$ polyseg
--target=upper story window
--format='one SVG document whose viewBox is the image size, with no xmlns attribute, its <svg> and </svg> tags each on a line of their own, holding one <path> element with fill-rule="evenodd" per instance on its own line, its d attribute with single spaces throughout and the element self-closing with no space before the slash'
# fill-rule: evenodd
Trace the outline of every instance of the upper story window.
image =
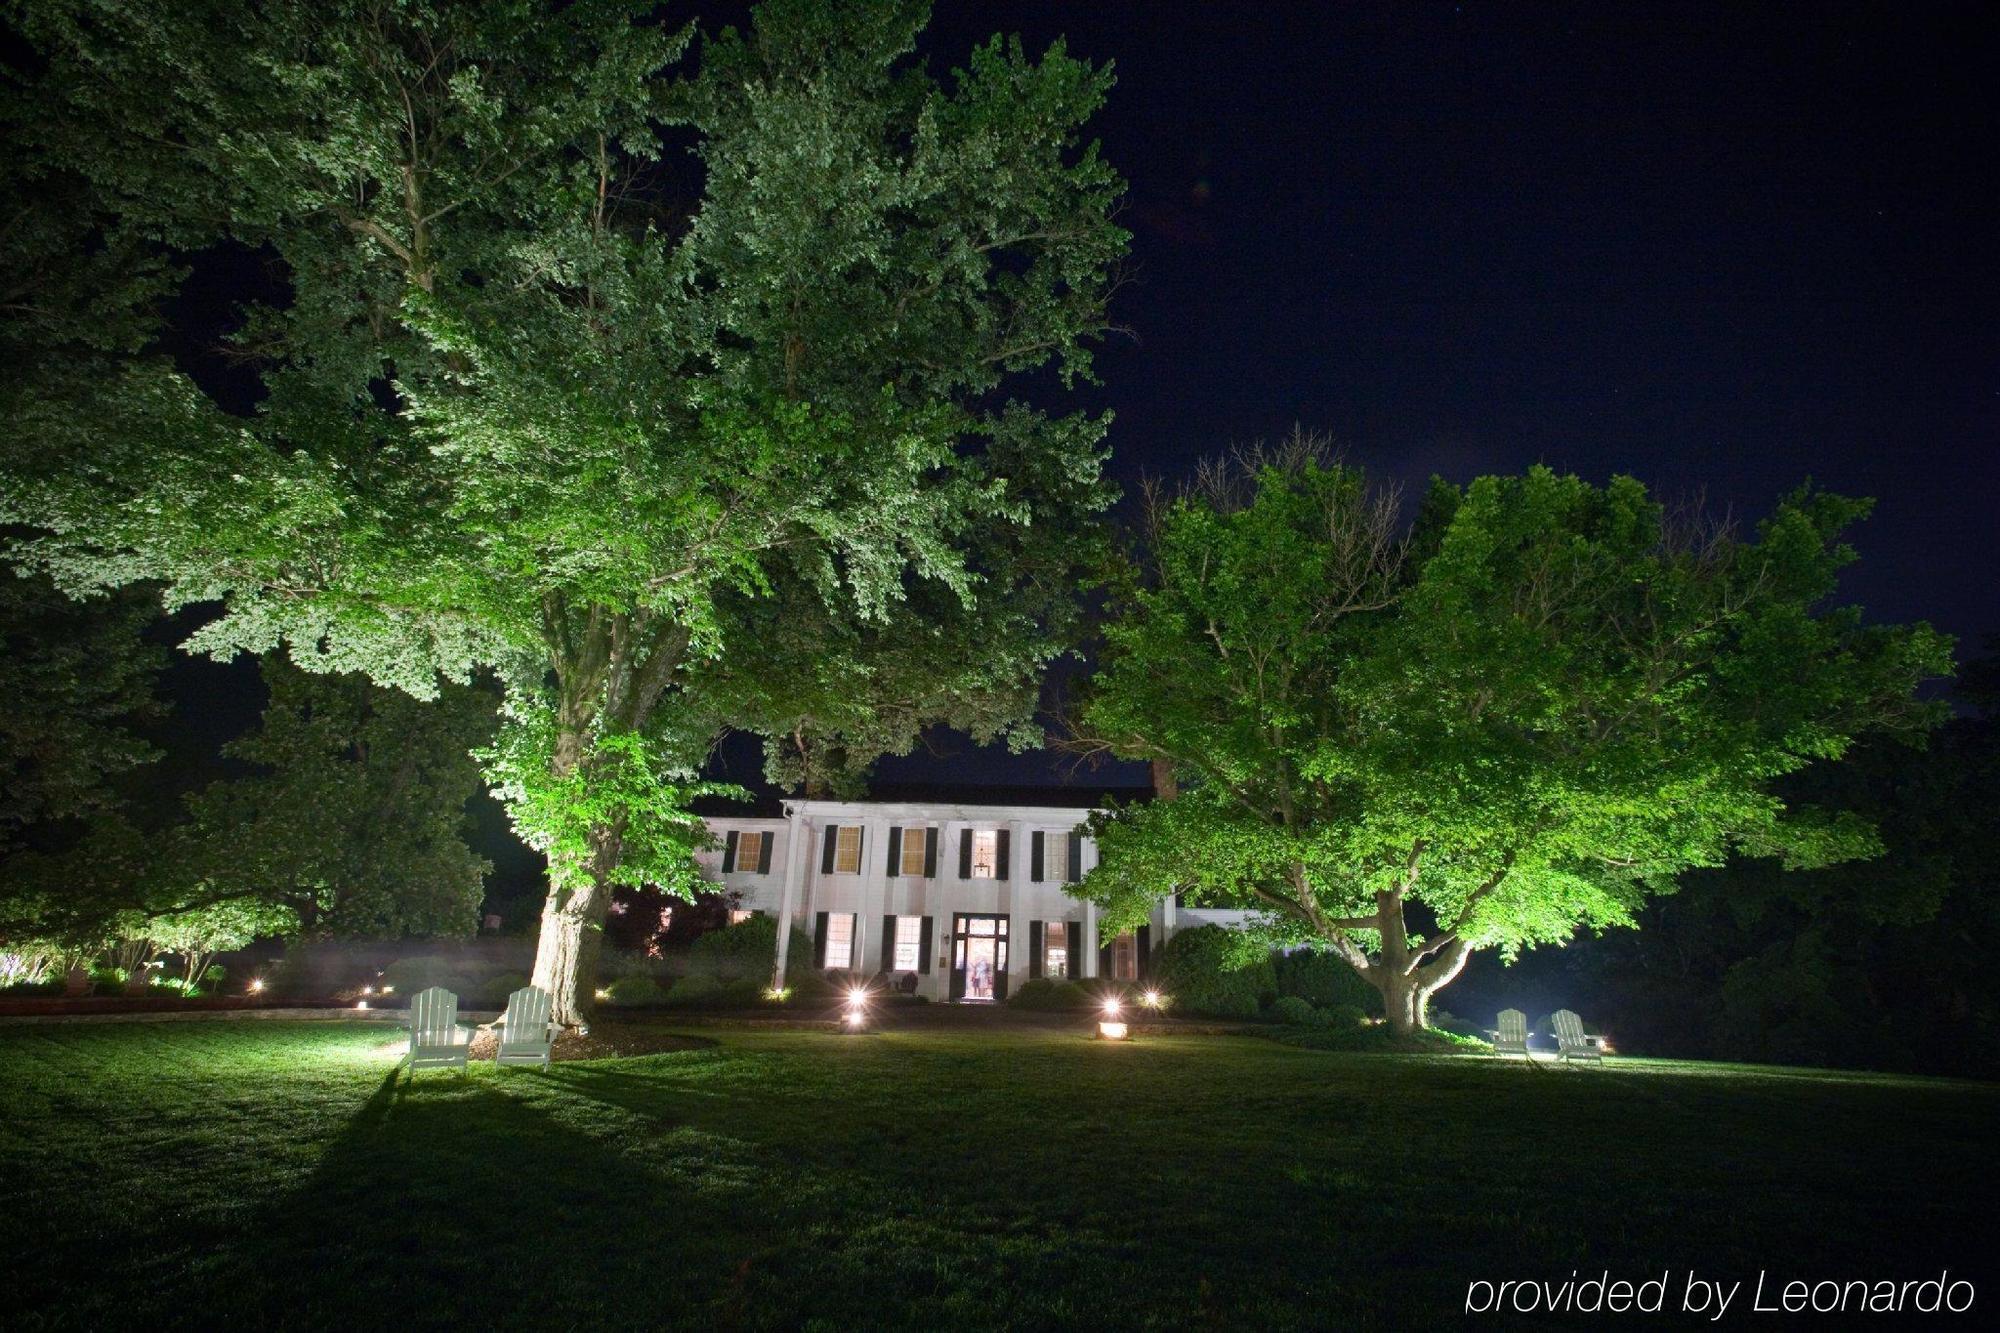
<svg viewBox="0 0 2000 1333">
<path fill-rule="evenodd" d="M 834 873 L 859 874 L 861 867 L 861 839 L 862 831 L 859 826 L 842 826 L 837 829 L 834 847 L 833 867 Z"/>
<path fill-rule="evenodd" d="M 741 873 L 769 874 L 772 848 L 772 834 L 767 831 L 754 831 L 731 831 L 726 834 L 720 868 L 723 874 Z"/>
<path fill-rule="evenodd" d="M 910 828 L 903 831 L 900 852 L 899 874 L 906 876 L 923 876 L 926 872 L 926 861 L 929 830 L 921 828 Z"/>
<path fill-rule="evenodd" d="M 998 878 L 999 853 L 998 849 L 999 835 L 996 830 L 975 830 L 973 834 L 971 870 L 973 878 Z"/>
<path fill-rule="evenodd" d="M 747 831 L 739 834 L 735 867 L 736 871 L 756 871 L 763 862 L 763 852 L 765 841 L 769 835 L 761 831 Z"/>
</svg>

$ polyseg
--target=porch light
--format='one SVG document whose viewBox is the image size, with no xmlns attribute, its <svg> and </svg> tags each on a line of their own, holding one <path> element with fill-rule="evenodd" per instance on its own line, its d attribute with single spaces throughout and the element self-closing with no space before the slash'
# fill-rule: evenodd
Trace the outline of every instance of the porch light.
<svg viewBox="0 0 2000 1333">
<path fill-rule="evenodd" d="M 1145 1007 L 1155 1010 L 1162 1009 L 1164 1002 L 1162 995 L 1156 990 L 1149 989 L 1142 995 L 1142 1002 Z"/>
<path fill-rule="evenodd" d="M 265 988 L 265 981 L 261 978 L 252 978 L 248 984 L 248 991 L 252 994 L 257 994 L 262 992 Z"/>
</svg>

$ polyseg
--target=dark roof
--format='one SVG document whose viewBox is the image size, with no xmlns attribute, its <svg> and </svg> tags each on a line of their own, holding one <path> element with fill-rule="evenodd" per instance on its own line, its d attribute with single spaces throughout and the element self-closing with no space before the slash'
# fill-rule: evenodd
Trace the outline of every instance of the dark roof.
<svg viewBox="0 0 2000 1333">
<path fill-rule="evenodd" d="M 889 802 L 920 802 L 963 805 L 1028 806 L 1083 809 L 1097 808 L 1112 802 L 1150 801 L 1153 794 L 1151 786 L 1033 785 L 942 785 L 888 782 L 872 784 L 861 800 Z M 748 802 L 704 796 L 692 803 L 696 813 L 709 816 L 781 817 L 786 794 L 767 788 L 755 792 Z"/>
</svg>

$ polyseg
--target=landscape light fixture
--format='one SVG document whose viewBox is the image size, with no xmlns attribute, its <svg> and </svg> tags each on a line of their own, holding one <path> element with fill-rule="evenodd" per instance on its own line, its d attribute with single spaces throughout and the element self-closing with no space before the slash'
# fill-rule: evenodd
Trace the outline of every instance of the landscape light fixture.
<svg viewBox="0 0 2000 1333">
<path fill-rule="evenodd" d="M 843 1028 L 849 1032 L 859 1032 L 865 1029 L 867 1015 L 866 1011 L 867 991 L 861 988 L 853 988 L 848 993 L 843 1018 Z"/>
<path fill-rule="evenodd" d="M 262 992 L 265 988 L 265 981 L 261 978 L 252 978 L 248 984 L 248 992 L 254 995 Z"/>
<path fill-rule="evenodd" d="M 1116 996 L 1106 997 L 1103 1006 L 1103 1018 L 1098 1025 L 1098 1035 L 1101 1039 L 1116 1041 L 1126 1040 L 1129 1035 L 1128 1025 L 1121 1019 L 1122 1006 L 1120 1001 Z"/>
</svg>

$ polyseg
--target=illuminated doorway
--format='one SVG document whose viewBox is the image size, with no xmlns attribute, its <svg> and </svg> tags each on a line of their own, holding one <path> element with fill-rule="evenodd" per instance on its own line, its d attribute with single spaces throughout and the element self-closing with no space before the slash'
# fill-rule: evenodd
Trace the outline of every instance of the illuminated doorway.
<svg viewBox="0 0 2000 1333">
<path fill-rule="evenodd" d="M 954 916 L 951 993 L 952 1000 L 975 1002 L 992 1002 L 1005 1000 L 1007 996 L 1008 938 L 1008 917 L 960 914 Z"/>
</svg>

